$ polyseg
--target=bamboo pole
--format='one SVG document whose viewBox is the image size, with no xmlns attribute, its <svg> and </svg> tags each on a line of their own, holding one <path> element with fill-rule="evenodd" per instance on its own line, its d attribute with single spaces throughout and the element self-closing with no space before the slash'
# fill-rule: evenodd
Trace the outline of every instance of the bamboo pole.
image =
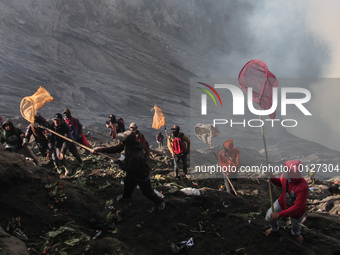
<svg viewBox="0 0 340 255">
<path fill-rule="evenodd" d="M 94 150 L 88 147 L 73 140 L 58 133 L 42 125 L 38 125 L 38 127 L 42 128 L 62 138 L 79 146 L 91 152 L 92 154 L 94 151 Z M 114 158 L 105 154 L 100 152 L 95 152 L 97 153 L 101 156 L 114 160 L 116 160 L 116 158 Z"/>
<path fill-rule="evenodd" d="M 264 132 L 263 125 L 261 125 L 261 131 L 264 145 L 265 153 L 267 168 L 268 170 L 269 168 L 269 162 L 266 143 Z M 270 197 L 270 201 L 271 205 L 272 213 L 274 213 L 273 199 L 271 186 L 270 177 L 268 177 L 269 193 Z M 260 115 L 260 118 L 262 124 L 262 115 Z M 259 104 L 259 110 L 261 110 L 261 106 Z"/>
<path fill-rule="evenodd" d="M 232 188 L 236 196 L 238 196 L 238 195 L 235 189 L 227 175 L 223 174 L 224 178 L 225 186 L 226 186 L 226 190 L 228 191 L 227 189 L 227 185 L 226 178 Z M 214 150 L 210 145 L 205 142 L 204 143 L 206 144 L 213 154 L 216 160 L 219 161 Z M 197 133 L 196 136 L 198 136 Z"/>
</svg>

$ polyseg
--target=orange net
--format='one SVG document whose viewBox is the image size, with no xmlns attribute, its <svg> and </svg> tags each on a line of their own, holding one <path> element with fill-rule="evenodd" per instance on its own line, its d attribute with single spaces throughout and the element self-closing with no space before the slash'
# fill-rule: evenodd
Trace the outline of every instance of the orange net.
<svg viewBox="0 0 340 255">
<path fill-rule="evenodd" d="M 43 106 L 45 102 L 49 102 L 53 100 L 53 98 L 50 94 L 45 88 L 41 86 L 34 95 L 23 98 L 20 105 L 20 111 L 22 116 L 27 120 L 32 123 L 34 123 L 35 113 L 36 115 L 37 110 Z"/>
<path fill-rule="evenodd" d="M 157 129 L 161 128 L 161 127 L 165 126 L 165 119 L 164 115 L 162 111 L 159 107 L 155 105 L 153 109 L 155 110 L 155 115 L 154 113 L 152 128 Z"/>
</svg>

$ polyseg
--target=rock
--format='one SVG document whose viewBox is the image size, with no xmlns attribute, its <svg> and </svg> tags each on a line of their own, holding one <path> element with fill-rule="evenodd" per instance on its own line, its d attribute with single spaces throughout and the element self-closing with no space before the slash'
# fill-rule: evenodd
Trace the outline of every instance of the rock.
<svg viewBox="0 0 340 255">
<path fill-rule="evenodd" d="M 10 235 L 6 232 L 0 227 L 0 254 L 13 255 L 28 255 L 27 249 L 26 245 L 22 241 L 15 237 Z"/>
</svg>

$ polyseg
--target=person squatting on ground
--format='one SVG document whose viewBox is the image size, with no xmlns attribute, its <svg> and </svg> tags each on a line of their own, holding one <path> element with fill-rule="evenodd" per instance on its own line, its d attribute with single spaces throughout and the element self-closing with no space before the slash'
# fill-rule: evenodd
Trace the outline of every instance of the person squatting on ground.
<svg viewBox="0 0 340 255">
<path fill-rule="evenodd" d="M 136 137 L 134 133 L 130 131 L 126 131 L 123 133 L 118 134 L 117 139 L 121 142 L 115 146 L 104 148 L 105 147 L 95 148 L 93 153 L 95 154 L 99 152 L 108 153 L 119 153 L 125 150 L 125 159 L 122 161 L 117 159 L 113 162 L 120 164 L 119 165 L 121 169 L 126 172 L 126 176 L 124 180 L 124 189 L 123 194 L 118 197 L 116 201 L 122 201 L 131 198 L 132 194 L 137 186 L 138 185 L 144 196 L 150 200 L 154 203 L 158 210 L 163 210 L 165 207 L 165 201 L 155 193 L 151 186 L 150 177 L 150 167 L 143 152 L 144 145 L 137 141 Z"/>
<path fill-rule="evenodd" d="M 237 178 L 239 167 L 239 161 L 240 153 L 239 149 L 235 148 L 234 146 L 233 139 L 229 139 L 224 142 L 223 146 L 224 148 L 220 152 L 218 158 L 219 163 L 222 168 L 225 167 L 226 171 L 222 173 L 226 175 L 229 179 L 235 190 L 236 190 L 237 186 Z M 225 182 L 227 192 L 235 194 L 228 181 Z"/>
<path fill-rule="evenodd" d="M 190 140 L 187 135 L 183 134 L 185 133 L 180 132 L 180 128 L 178 125 L 174 125 L 174 127 L 170 129 L 172 130 L 172 135 L 168 137 L 168 148 L 174 159 L 174 170 L 177 178 L 179 175 L 179 166 L 180 160 L 182 161 L 184 174 L 187 174 L 187 156 L 190 151 Z"/>
<path fill-rule="evenodd" d="M 51 133 L 49 136 L 49 149 L 54 152 L 52 154 L 52 159 L 56 168 L 58 173 L 60 174 L 63 172 L 60 168 L 60 162 L 65 168 L 65 176 L 69 174 L 70 171 L 68 162 L 66 160 L 65 155 L 68 149 L 82 166 L 82 160 L 78 152 L 76 145 L 55 134 Z M 54 114 L 53 123 L 50 129 L 61 135 L 66 137 L 72 139 L 72 135 L 69 126 L 64 122 L 61 113 Z"/>
<path fill-rule="evenodd" d="M 149 143 L 147 142 L 145 137 L 144 134 L 139 131 L 137 126 L 135 122 L 131 123 L 129 127 L 131 132 L 134 132 L 136 136 L 138 142 L 142 143 L 144 146 L 145 155 L 146 155 L 148 159 L 150 156 L 150 154 Z"/>
<path fill-rule="evenodd" d="M 34 138 L 37 145 L 42 156 L 42 157 L 46 157 L 49 155 L 47 154 L 48 148 L 48 141 L 46 135 L 47 133 L 45 129 L 38 126 L 39 125 L 41 125 L 47 127 L 49 126 L 49 124 L 45 118 L 43 117 L 38 113 L 36 113 L 34 123 L 30 123 L 27 127 L 23 141 L 25 143 L 22 145 L 27 145 L 29 142 L 32 134 Z"/>
<path fill-rule="evenodd" d="M 292 161 L 287 161 L 283 164 L 287 167 L 288 171 L 283 173 L 280 178 L 275 178 L 272 174 L 273 178 L 270 178 L 270 181 L 277 186 L 282 187 L 282 193 L 278 199 L 273 203 L 274 211 L 273 213 L 271 208 L 268 210 L 265 219 L 270 224 L 270 228 L 264 234 L 269 235 L 279 230 L 278 218 L 283 217 L 290 217 L 291 221 L 291 233 L 297 241 L 301 244 L 303 243 L 304 239 L 301 233 L 301 229 L 302 223 L 306 209 L 307 200 L 309 193 L 309 189 L 308 184 L 301 174 L 299 170 L 299 166 L 301 167 L 302 163 L 297 160 L 290 160 Z"/>
<path fill-rule="evenodd" d="M 159 146 L 160 149 L 163 148 L 163 143 L 164 137 L 160 131 L 156 136 L 156 141 Z"/>
<path fill-rule="evenodd" d="M 5 150 L 18 153 L 23 155 L 26 157 L 32 158 L 34 163 L 39 166 L 38 160 L 32 152 L 27 146 L 28 145 L 24 143 L 23 139 L 25 136 L 23 132 L 18 128 L 14 127 L 13 123 L 9 120 L 5 120 L 2 125 L 3 130 L 3 134 L 1 135 L 0 140 L 2 144 L 5 143 Z"/>
</svg>

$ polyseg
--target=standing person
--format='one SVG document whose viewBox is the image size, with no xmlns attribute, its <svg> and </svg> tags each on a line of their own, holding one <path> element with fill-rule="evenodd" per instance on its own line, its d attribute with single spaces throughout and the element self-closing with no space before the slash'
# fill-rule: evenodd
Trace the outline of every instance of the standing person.
<svg viewBox="0 0 340 255">
<path fill-rule="evenodd" d="M 158 143 L 159 147 L 159 148 L 163 148 L 163 143 L 164 137 L 160 131 L 156 136 L 156 142 Z"/>
<path fill-rule="evenodd" d="M 49 126 L 49 124 L 45 118 L 43 117 L 38 113 L 36 113 L 35 118 L 34 124 L 30 123 L 27 127 L 23 141 L 23 145 L 27 145 L 29 142 L 32 135 L 35 139 L 35 141 L 38 147 L 40 152 L 43 157 L 47 157 L 48 145 L 48 141 L 46 135 L 46 130 L 40 127 L 37 126 L 40 125 L 47 127 Z"/>
<path fill-rule="evenodd" d="M 110 130 L 109 134 L 112 140 L 116 139 L 117 135 L 117 130 L 118 126 L 115 115 L 111 114 L 110 114 L 108 118 L 108 121 L 106 121 L 106 127 L 110 129 Z"/>
<path fill-rule="evenodd" d="M 131 123 L 129 127 L 131 132 L 134 132 L 136 136 L 137 140 L 138 141 L 144 145 L 144 149 L 145 153 L 148 158 L 150 157 L 150 151 L 148 142 L 147 142 L 145 137 L 144 134 L 139 131 L 137 126 L 135 122 Z"/>
<path fill-rule="evenodd" d="M 70 172 L 68 161 L 67 163 L 65 156 L 69 148 L 70 151 L 80 164 L 82 166 L 82 160 L 74 143 L 69 142 L 63 138 L 57 135 L 52 133 L 49 139 L 49 148 L 56 153 L 52 153 L 52 160 L 53 160 L 58 173 L 61 174 L 62 172 L 59 162 L 63 164 L 65 168 L 65 176 Z M 69 126 L 64 122 L 61 113 L 54 114 L 53 123 L 50 129 L 57 133 L 68 138 L 72 139 L 72 135 Z"/>
<path fill-rule="evenodd" d="M 123 119 L 121 118 L 116 119 L 116 116 L 112 114 L 110 114 L 108 118 L 108 121 L 106 121 L 106 127 L 111 129 L 109 134 L 112 139 L 116 139 L 117 134 L 125 132 L 125 123 Z"/>
<path fill-rule="evenodd" d="M 125 123 L 123 119 L 124 118 L 119 117 L 121 118 L 119 118 L 116 120 L 117 126 L 117 133 L 121 133 L 125 132 Z"/>
<path fill-rule="evenodd" d="M 63 113 L 64 115 L 64 119 L 65 123 L 69 125 L 74 142 L 75 141 L 88 147 L 90 146 L 89 143 L 86 138 L 82 131 L 83 129 L 82 125 L 78 119 L 73 117 L 71 114 L 70 110 L 67 108 L 66 108 Z M 77 146 L 74 144 L 70 144 L 70 147 L 75 147 Z M 71 149 L 74 150 L 73 148 Z"/>
<path fill-rule="evenodd" d="M 218 159 L 220 166 L 224 169 L 226 170 L 222 173 L 227 175 L 235 190 L 236 190 L 237 186 L 237 177 L 239 166 L 239 161 L 240 153 L 239 149 L 235 148 L 234 146 L 233 139 L 229 139 L 224 142 L 223 146 L 223 150 L 221 150 L 219 154 Z M 236 195 L 235 193 L 230 186 L 229 182 L 225 182 L 227 192 L 232 193 Z"/>
<path fill-rule="evenodd" d="M 1 144 L 5 143 L 5 150 L 18 153 L 24 155 L 25 157 L 29 157 L 33 159 L 33 162 L 37 165 L 39 165 L 38 161 L 34 154 L 32 152 L 27 146 L 24 142 L 23 139 L 25 135 L 24 134 L 19 128 L 14 127 L 13 123 L 9 120 L 5 120 L 2 125 L 3 130 L 4 129 L 3 133 L 0 138 Z"/>
<path fill-rule="evenodd" d="M 108 153 L 119 153 L 125 150 L 125 158 L 123 161 L 116 159 L 114 162 L 119 164 L 122 170 L 126 171 L 126 176 L 124 180 L 124 191 L 122 195 L 118 196 L 117 201 L 122 201 L 126 199 L 131 198 L 133 192 L 138 185 L 144 196 L 154 202 L 158 210 L 162 210 L 165 208 L 165 204 L 164 200 L 157 195 L 151 188 L 150 175 L 150 167 L 143 152 L 144 145 L 137 141 L 135 133 L 130 131 L 126 131 L 123 133 L 118 134 L 117 138 L 120 142 L 119 144 L 114 146 L 105 148 L 106 147 L 95 148 L 93 153 L 95 154 L 99 152 Z"/>
<path fill-rule="evenodd" d="M 65 122 L 70 128 L 73 139 L 74 140 L 79 143 L 82 143 L 82 133 L 83 135 L 82 129 L 82 125 L 79 121 L 78 119 L 74 118 L 71 114 L 70 110 L 67 108 L 66 108 L 63 113 Z"/>
<path fill-rule="evenodd" d="M 265 233 L 267 236 L 279 230 L 278 218 L 283 217 L 290 217 L 291 221 L 291 233 L 297 241 L 301 244 L 303 243 L 304 239 L 301 233 L 302 220 L 303 220 L 306 209 L 307 200 L 309 193 L 309 187 L 307 182 L 302 176 L 300 171 L 302 167 L 302 161 L 294 160 L 284 162 L 284 172 L 279 179 L 274 177 L 269 180 L 277 186 L 282 187 L 282 193 L 278 199 L 273 203 L 274 211 L 273 213 L 271 208 L 268 210 L 265 219 L 270 225 L 270 227 Z"/>
<path fill-rule="evenodd" d="M 178 125 L 174 125 L 174 127 L 170 129 L 172 130 L 172 134 L 168 139 L 168 148 L 170 152 L 174 158 L 174 170 L 177 178 L 179 175 L 179 161 L 181 160 L 183 164 L 183 170 L 184 174 L 187 174 L 187 156 L 190 151 L 190 140 L 187 135 L 183 134 L 185 133 L 180 132 L 180 128 Z"/>
</svg>

